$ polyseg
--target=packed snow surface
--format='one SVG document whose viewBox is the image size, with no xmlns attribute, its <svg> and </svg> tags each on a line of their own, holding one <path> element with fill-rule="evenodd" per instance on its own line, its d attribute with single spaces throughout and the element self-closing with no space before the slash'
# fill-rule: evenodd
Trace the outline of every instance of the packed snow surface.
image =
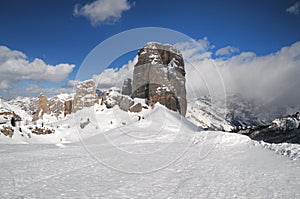
<svg viewBox="0 0 300 199">
<path fill-rule="evenodd" d="M 78 112 L 72 124 L 67 124 L 72 121 L 70 117 L 58 124 L 61 129 L 55 139 L 49 137 L 48 144 L 38 144 L 37 139 L 35 144 L 0 144 L 1 167 L 0 172 L 0 198 L 162 198 L 300 198 L 300 163 L 298 159 L 293 160 L 287 156 L 280 155 L 257 142 L 252 141 L 246 136 L 221 132 L 203 131 L 176 113 L 158 105 L 153 110 L 143 111 L 140 115 L 123 112 L 117 108 L 107 111 L 100 107 L 96 108 L 94 117 L 88 116 L 92 112 L 88 109 Z M 86 127 L 75 132 L 74 125 L 86 120 L 86 116 L 90 119 Z M 278 147 L 274 145 L 272 149 Z"/>
</svg>

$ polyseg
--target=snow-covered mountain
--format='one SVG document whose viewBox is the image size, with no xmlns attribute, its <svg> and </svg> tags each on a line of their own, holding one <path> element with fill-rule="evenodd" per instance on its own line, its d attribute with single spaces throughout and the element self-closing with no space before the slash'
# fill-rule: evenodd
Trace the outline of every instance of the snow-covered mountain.
<svg viewBox="0 0 300 199">
<path fill-rule="evenodd" d="M 36 97 L 32 98 L 28 97 L 23 97 L 19 96 L 19 97 L 14 98 L 8 101 L 9 104 L 15 107 L 19 107 L 21 109 L 27 112 L 28 114 L 33 115 L 37 109 L 38 103 L 37 105 L 38 98 Z"/>
<path fill-rule="evenodd" d="M 22 121 L 26 120 L 31 119 L 30 113 L 29 115 L 28 112 L 24 110 L 18 106 L 14 104 L 12 104 L 5 100 L 0 98 L 0 117 L 3 122 L 2 123 L 5 121 L 7 122 L 11 120 L 12 116 L 13 117 L 18 121 Z"/>
<path fill-rule="evenodd" d="M 215 100 L 213 104 L 212 101 L 207 95 L 203 97 L 193 101 L 189 101 L 187 111 L 186 118 L 198 126 L 204 129 L 209 130 L 214 130 L 229 131 L 234 127 L 230 122 L 226 120 L 226 117 L 228 113 L 228 110 L 224 104 L 220 104 L 219 102 L 218 106 Z"/>
<path fill-rule="evenodd" d="M 218 130 L 230 132 L 235 132 L 247 135 L 251 135 L 250 137 L 258 140 L 271 141 L 274 139 L 267 139 L 268 136 L 273 135 L 269 133 L 276 131 L 273 127 L 277 122 L 281 129 L 277 127 L 276 132 L 280 135 L 287 132 L 291 133 L 290 126 L 292 122 L 296 129 L 293 134 L 297 134 L 298 123 L 296 117 L 285 119 L 284 115 L 276 119 L 275 115 L 279 115 L 280 113 L 275 114 L 274 111 L 272 113 L 260 112 L 260 108 L 238 95 L 228 95 L 226 101 L 216 99 L 212 99 L 208 96 L 204 96 L 196 100 L 188 102 L 186 118 L 200 128 L 207 130 Z M 27 123 L 32 120 L 32 117 L 38 107 L 38 98 L 23 98 L 19 97 L 4 103 L 2 102 L 8 109 L 20 114 L 22 118 L 24 117 Z M 62 121 L 66 119 L 64 114 L 65 102 L 73 99 L 74 94 L 59 94 L 48 99 L 51 112 L 51 114 L 44 116 L 46 117 L 42 120 L 38 123 L 50 123 Z M 287 134 L 282 139 L 275 142 L 282 142 L 286 136 L 295 137 L 295 136 Z M 298 143 L 298 138 L 296 139 L 287 139 L 297 143 Z M 281 110 L 281 112 L 287 112 L 291 109 Z M 259 136 L 267 133 L 264 132 L 266 131 L 270 132 L 265 136 Z M 4 122 L 3 117 L 1 122 Z M 261 130 L 262 134 L 259 133 Z"/>
<path fill-rule="evenodd" d="M 38 101 L 39 101 L 38 97 L 31 97 L 33 98 L 27 97 L 20 97 L 20 96 L 5 102 L 8 104 L 14 107 L 18 107 L 18 109 L 20 109 L 24 111 L 29 115 L 34 115 L 37 110 L 39 105 Z M 62 94 L 55 95 L 49 98 L 48 99 L 49 108 L 53 114 L 60 117 L 61 118 L 63 117 L 64 107 L 64 102 L 69 100 L 73 100 L 74 94 L 64 93 L 60 93 Z"/>
<path fill-rule="evenodd" d="M 244 135 L 248 135 L 251 138 L 255 140 L 262 140 L 271 143 L 281 143 L 285 142 L 290 143 L 295 143 L 299 144 L 300 142 L 300 114 L 298 111 L 297 113 L 284 117 L 278 118 L 274 120 L 270 124 L 262 126 L 252 126 L 244 128 L 234 128 L 233 131 Z"/>
</svg>

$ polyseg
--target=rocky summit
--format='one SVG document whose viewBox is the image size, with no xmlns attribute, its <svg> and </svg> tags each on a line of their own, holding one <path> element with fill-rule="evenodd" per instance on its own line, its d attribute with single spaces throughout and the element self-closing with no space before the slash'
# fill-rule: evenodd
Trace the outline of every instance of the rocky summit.
<svg viewBox="0 0 300 199">
<path fill-rule="evenodd" d="M 182 55 L 176 48 L 170 45 L 152 42 L 147 44 L 138 51 L 138 61 L 134 68 L 132 88 L 132 98 L 143 98 L 147 99 L 147 104 L 151 105 L 158 102 L 170 109 L 176 111 L 185 116 L 187 107 L 185 80 L 185 74 L 184 63 Z"/>
</svg>

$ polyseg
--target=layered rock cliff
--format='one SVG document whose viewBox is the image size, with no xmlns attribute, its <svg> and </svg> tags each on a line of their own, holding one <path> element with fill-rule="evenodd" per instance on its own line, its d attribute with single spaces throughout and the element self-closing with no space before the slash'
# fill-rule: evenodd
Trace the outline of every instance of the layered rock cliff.
<svg viewBox="0 0 300 199">
<path fill-rule="evenodd" d="M 187 106 L 185 82 L 185 74 L 184 63 L 183 58 L 180 52 L 172 46 L 167 44 L 163 44 L 151 42 L 152 43 L 147 43 L 144 47 L 139 50 L 138 55 L 138 61 L 134 68 L 132 90 L 132 98 L 143 98 L 147 99 L 148 106 L 158 102 L 164 105 L 168 108 L 172 110 L 177 111 L 185 117 Z"/>
<path fill-rule="evenodd" d="M 79 82 L 77 85 L 76 89 L 76 93 L 74 97 L 73 103 L 74 104 L 67 106 L 72 108 L 72 112 L 77 112 L 75 111 L 80 110 L 84 107 L 90 107 L 94 105 L 95 103 L 99 103 L 99 99 L 97 94 L 96 91 L 96 86 L 94 81 L 92 80 L 85 80 L 87 81 Z M 66 109 L 65 112 L 66 114 Z"/>
</svg>

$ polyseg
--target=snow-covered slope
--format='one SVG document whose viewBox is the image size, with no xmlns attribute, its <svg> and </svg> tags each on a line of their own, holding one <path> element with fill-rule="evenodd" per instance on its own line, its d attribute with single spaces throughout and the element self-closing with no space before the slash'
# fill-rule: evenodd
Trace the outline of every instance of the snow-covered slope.
<svg viewBox="0 0 300 199">
<path fill-rule="evenodd" d="M 6 123 L 10 123 L 10 121 L 13 116 L 17 118 L 22 118 L 23 121 L 31 119 L 31 116 L 25 111 L 21 109 L 17 106 L 9 104 L 8 102 L 0 98 L 0 120 L 3 125 L 6 121 Z"/>
<path fill-rule="evenodd" d="M 0 152 L 1 163 L 0 176 L 0 198 L 154 198 L 275 198 L 300 198 L 300 162 L 280 155 L 259 145 L 255 145 L 248 137 L 236 134 L 231 134 L 223 132 L 201 132 L 195 131 L 195 126 L 187 121 L 178 114 L 158 106 L 150 115 L 144 115 L 144 120 L 134 122 L 123 128 L 117 128 L 73 144 L 64 144 L 59 147 L 52 145 L 1 145 Z"/>
<path fill-rule="evenodd" d="M 226 99 L 212 98 L 209 96 L 203 96 L 195 100 L 190 100 L 188 103 L 188 108 L 186 117 L 191 121 L 197 125 L 205 129 L 215 130 L 230 131 L 234 128 L 238 126 L 247 127 L 245 126 L 259 125 L 263 125 L 272 120 L 269 118 L 273 118 L 270 115 L 266 116 L 267 114 L 263 115 L 255 105 L 248 101 L 244 99 L 239 95 L 227 95 Z"/>
<path fill-rule="evenodd" d="M 212 101 L 209 97 L 205 96 L 194 101 L 190 101 L 188 104 L 186 118 L 198 126 L 204 129 L 217 130 L 221 130 L 230 131 L 233 127 L 234 126 L 227 121 L 226 122 L 226 117 L 228 113 L 228 110 L 223 102 L 218 101 L 214 101 L 214 103 L 212 103 Z"/>
<path fill-rule="evenodd" d="M 6 102 L 12 106 L 17 107 L 22 110 L 26 112 L 30 115 L 33 115 L 36 110 L 37 110 L 38 102 L 38 98 L 22 97 L 18 96 L 20 97 L 17 97 Z"/>
</svg>

